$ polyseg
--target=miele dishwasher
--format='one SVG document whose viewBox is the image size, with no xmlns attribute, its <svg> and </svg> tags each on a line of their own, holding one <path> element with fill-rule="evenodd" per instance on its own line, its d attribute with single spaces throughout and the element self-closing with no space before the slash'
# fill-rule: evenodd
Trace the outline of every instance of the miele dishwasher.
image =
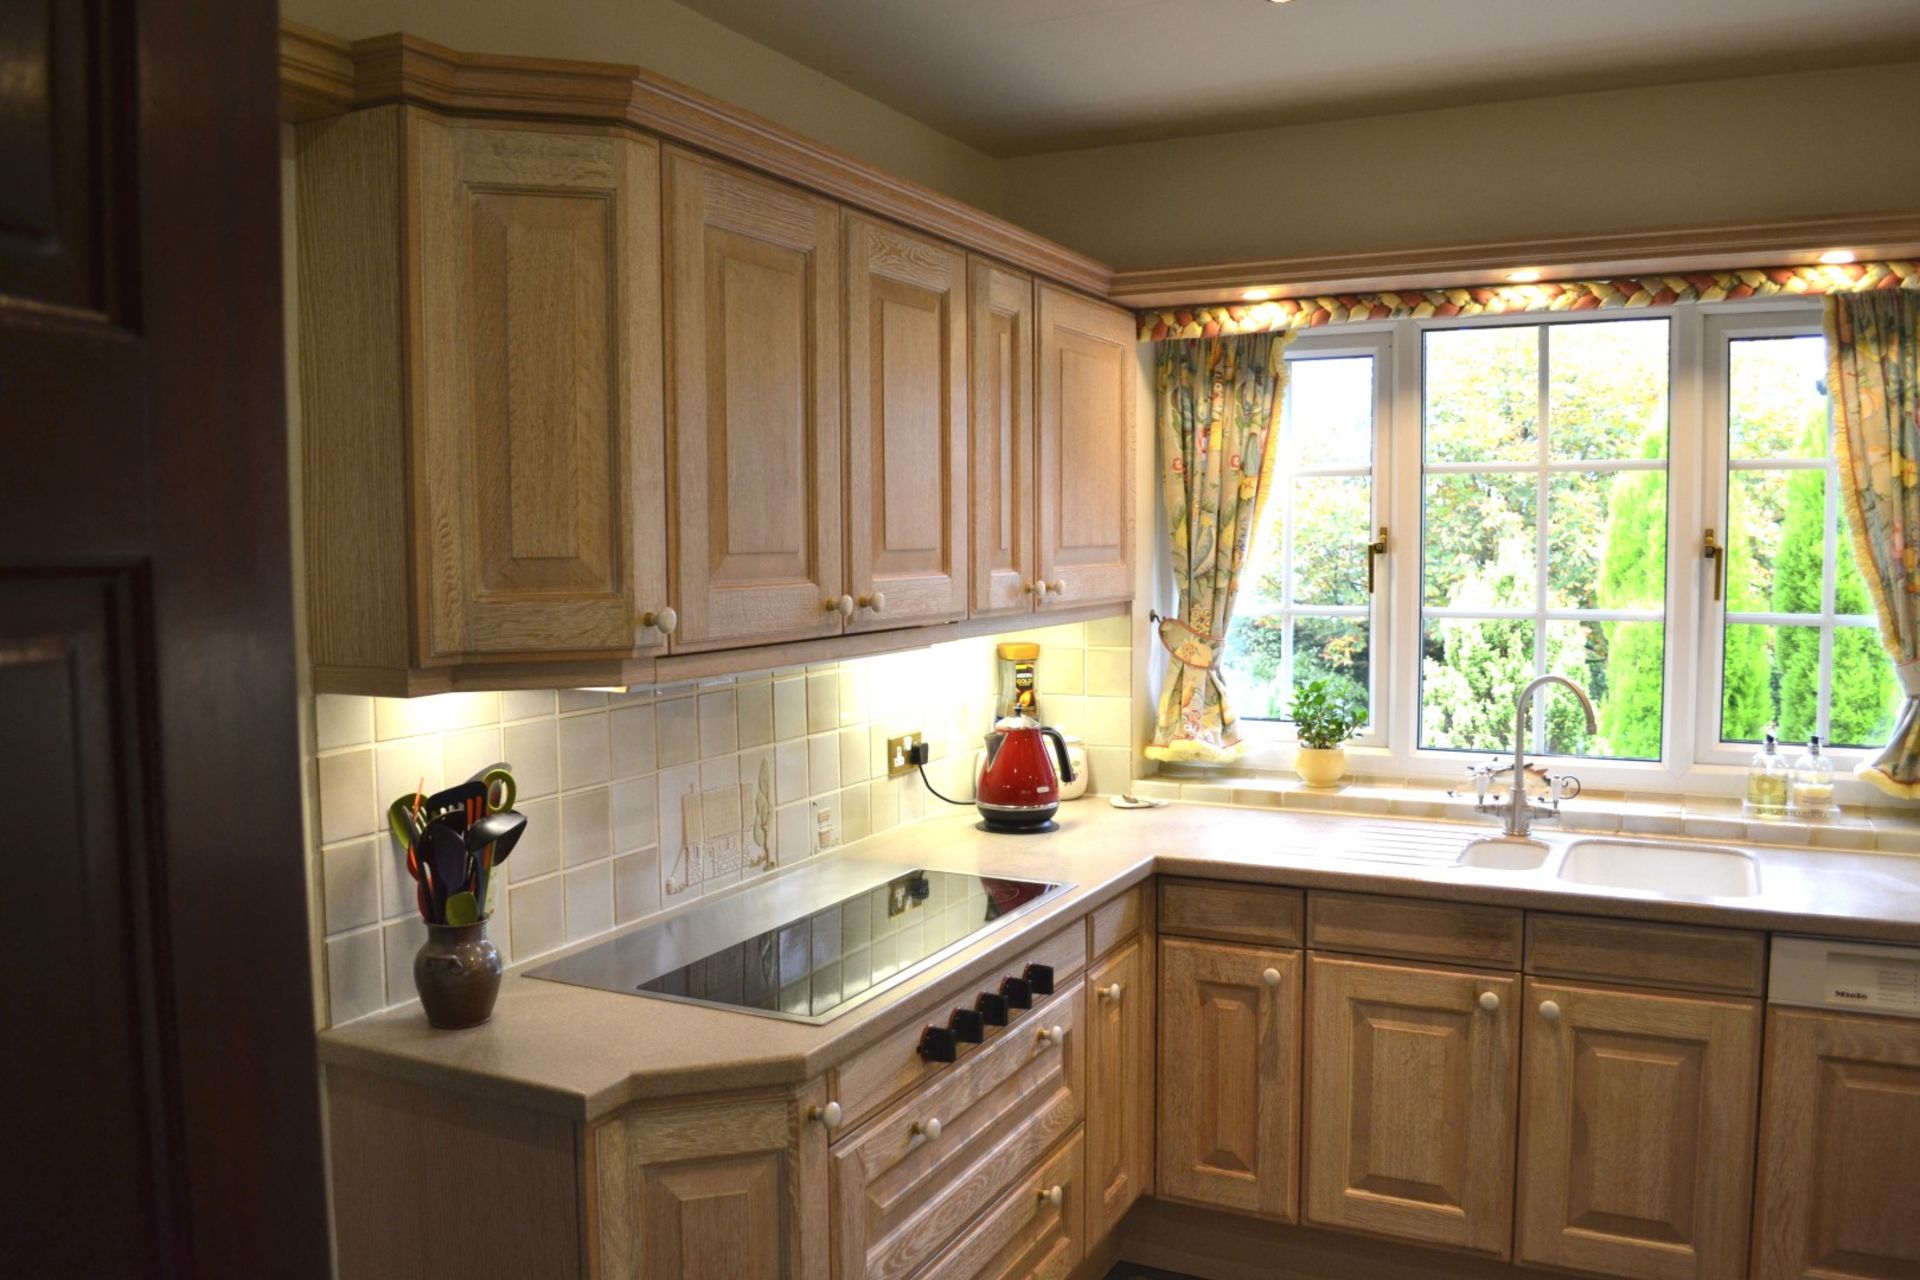
<svg viewBox="0 0 1920 1280">
<path fill-rule="evenodd" d="M 1920 948 L 1776 935 L 1771 946 L 1752 1280 L 1796 1280 L 1809 1276 L 1859 1278 L 1920 1277 L 1920 1092 Z"/>
</svg>

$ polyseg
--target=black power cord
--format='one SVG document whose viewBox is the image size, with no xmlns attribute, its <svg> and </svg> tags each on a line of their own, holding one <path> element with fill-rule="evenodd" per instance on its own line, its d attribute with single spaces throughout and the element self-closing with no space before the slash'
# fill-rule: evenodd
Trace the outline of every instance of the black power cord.
<svg viewBox="0 0 1920 1280">
<path fill-rule="evenodd" d="M 907 748 L 908 762 L 915 765 L 922 780 L 928 791 L 938 799 L 948 804 L 963 807 L 970 807 L 972 802 L 954 800 L 944 795 L 935 788 L 925 774 L 925 764 L 930 760 L 930 749 L 924 741 Z"/>
</svg>

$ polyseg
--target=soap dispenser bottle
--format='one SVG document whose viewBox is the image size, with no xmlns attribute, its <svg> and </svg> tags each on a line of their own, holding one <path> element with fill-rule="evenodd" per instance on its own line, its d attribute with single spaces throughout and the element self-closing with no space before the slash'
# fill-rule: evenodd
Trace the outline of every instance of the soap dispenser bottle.
<svg viewBox="0 0 1920 1280">
<path fill-rule="evenodd" d="M 1820 819 L 1832 814 L 1833 772 L 1830 760 L 1822 754 L 1820 736 L 1810 736 L 1807 751 L 1794 762 L 1791 780 L 1790 813 L 1797 818 Z"/>
<path fill-rule="evenodd" d="M 1765 736 L 1763 750 L 1753 756 L 1749 766 L 1745 805 L 1747 816 L 1766 819 L 1777 819 L 1786 816 L 1789 799 L 1789 769 L 1785 759 L 1779 754 L 1776 736 L 1770 730 Z"/>
</svg>

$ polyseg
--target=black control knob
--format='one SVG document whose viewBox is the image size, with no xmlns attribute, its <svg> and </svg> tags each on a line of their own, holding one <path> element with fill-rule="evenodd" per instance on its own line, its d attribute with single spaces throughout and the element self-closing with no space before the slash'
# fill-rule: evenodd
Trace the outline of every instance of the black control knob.
<svg viewBox="0 0 1920 1280">
<path fill-rule="evenodd" d="M 954 1030 L 929 1024 L 924 1028 L 917 1047 L 918 1054 L 927 1062 L 950 1063 L 956 1061 L 958 1052 Z"/>
<path fill-rule="evenodd" d="M 1030 1009 L 1032 1005 L 1032 989 L 1027 980 L 1021 978 L 1007 977 L 1002 980 L 999 989 L 1009 1008 L 1020 1010 Z"/>
<path fill-rule="evenodd" d="M 983 1041 L 985 1032 L 985 1021 L 980 1011 L 974 1009 L 956 1008 L 951 1013 L 948 1026 L 961 1043 L 978 1044 Z"/>
<path fill-rule="evenodd" d="M 1002 996 L 992 993 L 981 993 L 977 999 L 975 1007 L 982 1017 L 986 1026 L 1004 1027 L 1008 1024 L 1009 1014 L 1007 1002 Z"/>
<path fill-rule="evenodd" d="M 1030 963 L 1023 969 L 1023 977 L 1035 995 L 1053 995 L 1055 990 L 1052 966 Z"/>
</svg>

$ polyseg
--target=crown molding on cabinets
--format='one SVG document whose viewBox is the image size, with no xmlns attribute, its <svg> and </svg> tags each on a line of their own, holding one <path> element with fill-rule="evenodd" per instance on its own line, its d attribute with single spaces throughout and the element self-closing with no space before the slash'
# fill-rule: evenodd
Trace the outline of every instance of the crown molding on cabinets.
<svg viewBox="0 0 1920 1280">
<path fill-rule="evenodd" d="M 1829 249 L 1848 249 L 1861 261 L 1911 258 L 1920 253 L 1920 210 L 1746 222 L 1604 234 L 1537 238 L 1116 271 L 1112 276 L 1108 295 L 1114 302 L 1134 308 L 1243 301 L 1246 289 L 1261 288 L 1278 298 L 1392 290 L 1504 284 L 1514 270 L 1539 270 L 1546 281 L 1809 264 Z"/>
<path fill-rule="evenodd" d="M 517 120 L 625 124 L 755 169 L 1100 297 L 1106 297 L 1112 270 L 1106 264 L 1021 229 L 1011 223 L 869 164 L 638 66 L 459 52 L 400 32 L 351 42 L 294 22 L 281 25 L 280 56 L 283 119 L 306 121 L 377 105 L 406 103 L 457 115 L 506 116 Z"/>
</svg>

